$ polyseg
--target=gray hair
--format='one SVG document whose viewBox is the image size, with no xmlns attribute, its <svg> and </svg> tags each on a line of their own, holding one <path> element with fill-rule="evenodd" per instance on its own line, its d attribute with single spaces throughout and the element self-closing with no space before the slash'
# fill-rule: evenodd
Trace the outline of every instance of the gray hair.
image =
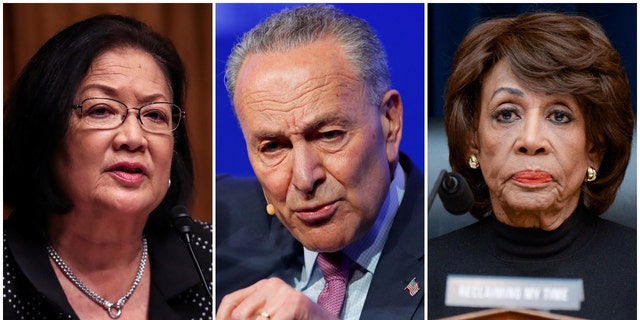
<svg viewBox="0 0 640 320">
<path fill-rule="evenodd" d="M 364 82 L 369 102 L 375 106 L 381 103 L 384 93 L 391 88 L 390 75 L 384 48 L 373 30 L 366 21 L 347 14 L 329 5 L 309 5 L 290 9 L 286 9 L 271 16 L 245 34 L 240 42 L 235 45 L 227 62 L 225 73 L 225 84 L 232 101 L 234 94 L 238 73 L 244 61 L 249 54 L 278 52 L 285 52 L 290 49 L 300 47 L 318 40 L 333 38 L 341 43 L 348 59 L 353 65 L 358 77 Z"/>
</svg>

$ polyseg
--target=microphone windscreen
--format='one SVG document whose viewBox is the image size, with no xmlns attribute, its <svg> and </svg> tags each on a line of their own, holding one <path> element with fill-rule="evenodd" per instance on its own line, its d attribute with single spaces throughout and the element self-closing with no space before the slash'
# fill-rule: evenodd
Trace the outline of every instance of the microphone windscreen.
<svg viewBox="0 0 640 320">
<path fill-rule="evenodd" d="M 182 205 L 177 205 L 172 208 L 171 212 L 171 216 L 172 224 L 176 233 L 179 235 L 186 233 L 191 232 L 191 227 L 192 219 L 187 208 Z"/>
<path fill-rule="evenodd" d="M 447 177 L 444 180 L 438 190 L 438 194 L 445 209 L 449 212 L 455 215 L 461 215 L 466 213 L 471 209 L 474 199 L 471 189 L 465 179 L 457 172 L 449 172 Z M 443 186 L 447 184 L 447 189 Z M 452 179 L 454 180 L 447 180 Z"/>
</svg>

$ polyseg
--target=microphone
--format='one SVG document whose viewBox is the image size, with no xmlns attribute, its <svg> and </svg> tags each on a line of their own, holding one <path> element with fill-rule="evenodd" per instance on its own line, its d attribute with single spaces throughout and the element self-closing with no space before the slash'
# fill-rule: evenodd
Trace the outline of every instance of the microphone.
<svg viewBox="0 0 640 320">
<path fill-rule="evenodd" d="M 429 211 L 437 193 L 441 199 L 443 205 L 446 210 L 452 214 L 457 215 L 461 215 L 469 211 L 473 203 L 473 195 L 471 190 L 465 179 L 458 173 L 454 172 L 447 172 L 446 170 L 442 170 L 439 175 L 429 196 L 428 209 Z"/>
<path fill-rule="evenodd" d="M 193 221 L 186 207 L 182 205 L 177 205 L 171 209 L 171 219 L 173 228 L 176 233 L 184 242 L 189 252 L 192 261 L 200 278 L 202 284 L 211 300 L 212 300 L 212 294 L 206 279 L 195 254 L 191 242 L 192 239 L 191 228 Z"/>
</svg>

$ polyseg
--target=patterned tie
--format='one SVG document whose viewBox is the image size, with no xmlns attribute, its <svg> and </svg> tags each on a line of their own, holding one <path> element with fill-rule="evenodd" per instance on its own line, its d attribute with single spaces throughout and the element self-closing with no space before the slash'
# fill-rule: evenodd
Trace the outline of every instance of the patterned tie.
<svg viewBox="0 0 640 320">
<path fill-rule="evenodd" d="M 340 252 L 335 252 L 333 253 L 320 253 L 317 259 L 317 263 L 325 279 L 325 285 L 318 299 L 318 304 L 335 315 L 339 316 L 345 296 L 347 286 L 349 269 L 349 259 Z"/>
</svg>

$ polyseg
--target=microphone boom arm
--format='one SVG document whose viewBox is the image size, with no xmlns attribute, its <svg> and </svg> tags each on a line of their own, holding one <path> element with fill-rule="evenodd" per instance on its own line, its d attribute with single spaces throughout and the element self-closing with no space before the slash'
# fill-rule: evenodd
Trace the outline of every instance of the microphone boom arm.
<svg viewBox="0 0 640 320">
<path fill-rule="evenodd" d="M 430 210 L 432 205 L 439 188 L 447 174 L 447 171 L 443 169 L 440 173 L 434 184 L 433 188 L 432 188 L 428 198 L 428 213 Z"/>
</svg>

